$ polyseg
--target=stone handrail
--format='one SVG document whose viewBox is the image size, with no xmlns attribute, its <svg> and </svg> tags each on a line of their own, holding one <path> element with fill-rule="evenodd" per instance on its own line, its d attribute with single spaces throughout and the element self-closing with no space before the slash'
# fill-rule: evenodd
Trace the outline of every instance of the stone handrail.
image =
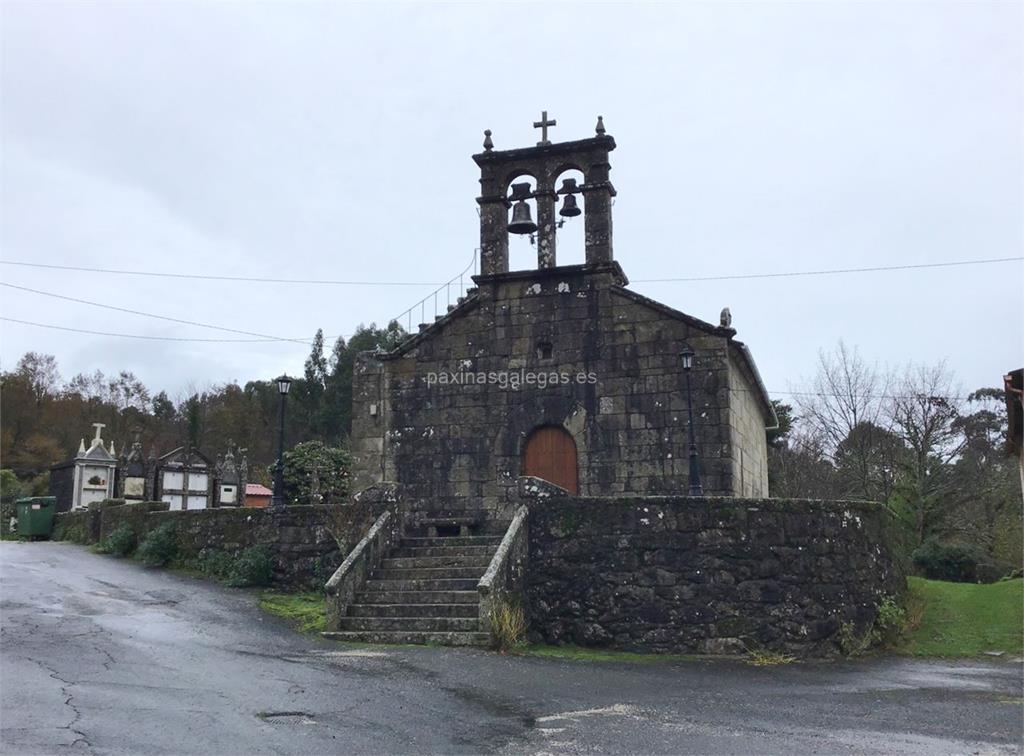
<svg viewBox="0 0 1024 756">
<path fill-rule="evenodd" d="M 525 527 L 529 512 L 526 505 L 522 505 L 516 511 L 486 571 L 480 580 L 477 587 L 479 598 L 479 616 L 482 631 L 489 632 L 491 623 L 491 614 L 496 602 L 509 594 L 521 594 L 527 554 L 527 528 Z"/>
<path fill-rule="evenodd" d="M 394 528 L 390 526 L 394 515 L 389 511 L 385 511 L 376 520 L 367 533 L 353 549 L 325 585 L 326 597 L 326 624 L 328 630 L 337 630 L 348 606 L 354 601 L 356 591 L 363 586 L 372 571 L 391 547 L 394 536 Z"/>
</svg>

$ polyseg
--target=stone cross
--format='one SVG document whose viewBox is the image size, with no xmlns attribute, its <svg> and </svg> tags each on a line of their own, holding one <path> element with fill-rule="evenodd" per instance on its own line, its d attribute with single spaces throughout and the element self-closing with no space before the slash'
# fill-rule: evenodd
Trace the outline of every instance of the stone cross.
<svg viewBox="0 0 1024 756">
<path fill-rule="evenodd" d="M 104 423 L 93 423 L 92 425 L 96 428 L 96 432 L 93 441 L 92 445 L 96 446 L 100 445 L 101 441 L 101 432 L 105 425 Z"/>
<path fill-rule="evenodd" d="M 538 142 L 538 146 L 543 146 L 551 143 L 548 139 L 548 127 L 557 125 L 557 121 L 553 119 L 549 121 L 547 117 L 547 111 L 542 111 L 542 117 L 541 121 L 533 123 L 533 127 L 542 129 L 542 140 Z"/>
</svg>

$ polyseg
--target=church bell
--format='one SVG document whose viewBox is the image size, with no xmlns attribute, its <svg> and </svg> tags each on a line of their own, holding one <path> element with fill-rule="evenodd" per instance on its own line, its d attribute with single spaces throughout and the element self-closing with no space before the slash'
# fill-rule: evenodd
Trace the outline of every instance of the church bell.
<svg viewBox="0 0 1024 756">
<path fill-rule="evenodd" d="M 538 227 L 532 220 L 530 207 L 524 200 L 520 200 L 513 205 L 512 215 L 512 219 L 508 226 L 508 232 L 518 234 L 530 234 L 535 232 Z"/>
<path fill-rule="evenodd" d="M 577 204 L 575 196 L 571 194 L 568 194 L 564 196 L 559 214 L 564 217 L 575 217 L 580 215 L 582 211 L 580 209 Z"/>
</svg>

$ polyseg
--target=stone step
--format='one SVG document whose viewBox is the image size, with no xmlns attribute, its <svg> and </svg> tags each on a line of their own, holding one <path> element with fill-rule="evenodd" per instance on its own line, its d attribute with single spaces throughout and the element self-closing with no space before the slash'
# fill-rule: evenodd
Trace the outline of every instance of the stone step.
<svg viewBox="0 0 1024 756">
<path fill-rule="evenodd" d="M 410 557 L 399 557 L 389 556 L 381 560 L 379 569 L 384 570 L 451 567 L 452 568 L 476 568 L 482 576 L 492 559 L 488 556 L 453 554 L 444 556 Z"/>
<path fill-rule="evenodd" d="M 473 578 L 447 578 L 393 579 L 388 580 L 376 579 L 370 579 L 365 583 L 363 595 L 381 592 L 418 592 L 422 591 L 437 592 L 445 592 L 450 591 L 467 592 L 471 591 L 476 593 L 479 577 Z"/>
<path fill-rule="evenodd" d="M 371 576 L 371 580 L 430 580 L 453 579 L 479 579 L 483 574 L 486 568 L 476 567 L 431 567 L 375 569 Z"/>
<path fill-rule="evenodd" d="M 464 603 L 460 604 L 413 604 L 355 603 L 348 606 L 348 616 L 355 617 L 415 617 L 438 618 L 452 617 L 479 618 L 479 604 Z M 362 601 L 361 597 L 357 597 L 357 601 Z"/>
<path fill-rule="evenodd" d="M 460 646 L 480 646 L 487 645 L 490 637 L 484 632 L 429 632 L 407 631 L 327 631 L 321 633 L 322 637 L 340 641 L 380 644 L 404 644 Z"/>
<path fill-rule="evenodd" d="M 486 544 L 488 545 L 471 545 L 453 546 L 449 545 L 439 546 L 400 546 L 392 550 L 389 554 L 389 558 L 424 557 L 469 556 L 485 557 L 490 559 L 496 551 L 497 545 Z"/>
<path fill-rule="evenodd" d="M 484 546 L 497 547 L 502 540 L 502 536 L 459 536 L 437 537 L 402 537 L 399 542 L 399 546 L 416 548 L 423 547 L 447 547 Z"/>
<path fill-rule="evenodd" d="M 340 620 L 339 630 L 368 631 L 388 631 L 399 630 L 429 632 L 461 632 L 465 631 L 474 632 L 480 630 L 480 623 L 477 617 L 367 617 L 344 616 Z"/>
<path fill-rule="evenodd" d="M 486 536 L 500 536 L 504 534 L 509 526 L 507 522 L 485 520 L 476 524 L 465 525 L 468 529 L 468 535 L 455 534 L 447 536 L 441 535 L 435 537 L 448 538 L 462 538 Z M 431 525 L 413 523 L 405 528 L 405 535 L 418 538 L 431 537 L 428 531 Z"/>
<path fill-rule="evenodd" d="M 474 585 L 474 590 L 401 591 L 379 590 L 360 590 L 357 595 L 359 603 L 367 604 L 469 604 L 475 607 L 479 601 L 479 595 Z"/>
</svg>

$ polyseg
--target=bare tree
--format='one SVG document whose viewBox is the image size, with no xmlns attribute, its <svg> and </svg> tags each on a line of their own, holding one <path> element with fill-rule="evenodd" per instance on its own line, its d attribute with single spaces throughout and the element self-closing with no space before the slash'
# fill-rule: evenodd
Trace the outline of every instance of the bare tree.
<svg viewBox="0 0 1024 756">
<path fill-rule="evenodd" d="M 949 465 L 964 447 L 965 439 L 957 424 L 961 409 L 950 371 L 944 361 L 932 366 L 910 365 L 905 368 L 888 403 L 892 426 L 900 435 L 908 451 L 901 456 L 901 490 L 914 513 L 918 542 L 923 540 L 951 500 L 948 495 L 956 482 Z"/>
<path fill-rule="evenodd" d="M 35 401 L 37 407 L 41 406 L 44 400 L 53 397 L 58 393 L 61 382 L 61 378 L 56 360 L 52 355 L 42 354 L 34 352 L 27 352 L 18 362 L 15 372 L 25 379 Z"/>
<path fill-rule="evenodd" d="M 838 470 L 839 495 L 878 500 L 888 500 L 895 485 L 896 469 L 895 457 L 899 452 L 899 442 L 892 436 L 891 413 L 887 412 L 886 402 L 891 380 L 888 374 L 865 362 L 855 348 L 851 350 L 841 341 L 832 353 L 820 352 L 818 373 L 797 396 L 797 407 L 804 431 L 816 440 L 823 454 Z"/>
</svg>

